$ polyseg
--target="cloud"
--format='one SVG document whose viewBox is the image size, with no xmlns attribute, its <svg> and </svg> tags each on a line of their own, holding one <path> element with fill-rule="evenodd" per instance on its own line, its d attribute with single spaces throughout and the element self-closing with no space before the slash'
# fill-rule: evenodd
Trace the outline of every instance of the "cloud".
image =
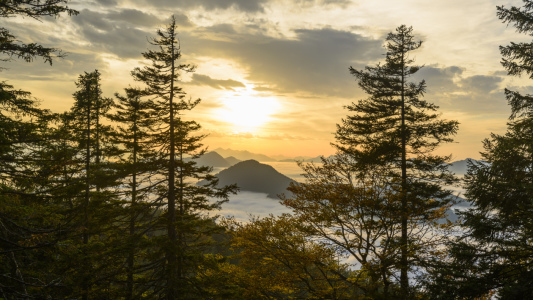
<svg viewBox="0 0 533 300">
<path fill-rule="evenodd" d="M 201 7 L 207 10 L 225 9 L 234 8 L 241 11 L 250 13 L 255 12 L 263 12 L 264 8 L 263 9 L 264 4 L 268 2 L 268 0 L 182 0 L 178 1 L 174 0 L 145 0 L 141 3 L 148 5 L 159 8 L 159 9 L 164 8 L 170 9 L 174 8 L 178 8 L 187 10 Z M 134 1 L 134 3 L 138 3 L 138 1 Z"/>
<path fill-rule="evenodd" d="M 294 31 L 295 38 L 272 37 L 264 34 L 232 34 L 232 27 L 227 25 L 224 29 L 225 35 L 223 40 L 219 35 L 213 35 L 208 31 L 204 31 L 182 38 L 183 44 L 191 43 L 187 47 L 188 51 L 192 51 L 191 55 L 222 57 L 236 61 L 249 71 L 248 79 L 260 85 L 264 85 L 282 92 L 303 92 L 331 96 L 352 97 L 355 92 L 356 86 L 348 71 L 350 65 L 362 68 L 366 63 L 380 59 L 385 51 L 381 46 L 381 41 L 359 35 L 351 32 L 327 28 L 321 29 L 298 29 Z"/>
<path fill-rule="evenodd" d="M 222 80 L 214 79 L 206 75 L 196 74 L 196 73 L 192 75 L 192 80 L 191 84 L 202 85 L 204 85 L 212 87 L 216 89 L 225 89 L 230 90 L 235 87 L 245 87 L 245 85 L 241 82 L 229 79 L 227 80 Z"/>
<path fill-rule="evenodd" d="M 154 15 L 139 10 L 133 9 L 112 10 L 107 12 L 95 12 L 84 8 L 79 15 L 72 17 L 72 21 L 77 27 L 79 34 L 83 37 L 80 39 L 90 42 L 91 48 L 94 52 L 111 53 L 121 58 L 133 58 L 140 57 L 142 52 L 145 52 L 148 47 L 148 41 L 156 35 L 156 29 L 166 26 L 168 22 L 167 18 L 161 19 Z M 193 25 L 186 15 L 178 13 L 174 14 L 178 27 L 191 27 Z"/>
<path fill-rule="evenodd" d="M 421 69 L 413 79 L 413 81 L 426 80 L 427 88 L 428 93 L 425 98 L 441 107 L 441 111 L 453 111 L 475 115 L 488 114 L 500 114 L 508 111 L 502 85 L 503 81 L 503 76 L 495 75 L 482 75 L 464 76 L 464 69 L 457 66 L 442 67 L 436 66 L 428 66 Z"/>
<path fill-rule="evenodd" d="M 152 28 L 155 28 L 161 24 L 162 20 L 155 16 L 135 9 L 121 9 L 123 10 L 112 11 L 105 15 L 106 19 L 110 22 L 124 22 L 138 26 L 143 26 Z M 183 16 L 188 22 L 188 17 L 180 15 L 179 19 L 183 20 Z"/>
<path fill-rule="evenodd" d="M 147 39 L 152 33 L 139 28 L 139 25 L 146 25 L 152 27 L 162 22 L 156 17 L 139 11 L 131 10 L 127 10 L 116 12 L 112 12 L 107 14 L 94 12 L 89 10 L 83 10 L 78 16 L 72 17 L 73 22 L 78 26 L 80 33 L 86 41 L 90 42 L 94 51 L 101 51 L 105 53 L 112 53 L 122 58 L 128 58 L 139 57 L 141 53 L 145 51 L 147 47 Z"/>
<path fill-rule="evenodd" d="M 501 89 L 500 84 L 503 80 L 503 78 L 498 76 L 475 75 L 464 79 L 459 84 L 464 88 L 462 89 L 467 89 L 474 92 L 481 93 L 491 93 Z"/>
<path fill-rule="evenodd" d="M 9 76 L 21 80 L 61 80 L 65 78 L 69 78 L 74 82 L 74 78 L 86 71 L 92 71 L 96 69 L 102 70 L 107 67 L 106 63 L 100 58 L 91 54 L 73 53 L 68 53 L 67 57 L 54 60 L 53 66 L 37 61 L 31 63 L 27 63 L 21 60 L 17 60 L 2 66 L 6 68 L 5 73 L 9 73 Z M 24 89 L 26 87 L 19 87 Z"/>
<path fill-rule="evenodd" d="M 353 1 L 349 0 L 297 0 L 295 1 L 291 1 L 291 3 L 300 7 L 308 7 L 321 6 L 325 6 L 329 5 L 336 6 L 345 7 L 353 3 Z"/>
<path fill-rule="evenodd" d="M 413 81 L 426 80 L 427 89 L 429 93 L 451 93 L 459 91 L 459 87 L 455 81 L 460 80 L 461 77 L 465 69 L 455 66 L 446 67 L 430 66 L 425 66 L 418 72 L 413 77 Z"/>
<path fill-rule="evenodd" d="M 249 222 L 252 217 L 266 217 L 271 214 L 276 215 L 280 215 L 284 213 L 290 213 L 290 209 L 282 205 L 276 200 L 267 197 L 267 194 L 249 192 L 247 191 L 241 191 L 236 195 L 231 195 L 229 202 L 223 204 L 221 209 L 217 214 L 227 217 L 234 217 L 235 220 L 241 222 Z"/>
<path fill-rule="evenodd" d="M 281 134 L 269 135 L 262 137 L 263 139 L 270 140 L 297 140 L 301 141 L 308 140 L 315 140 L 316 138 L 305 137 L 303 136 L 293 135 L 285 133 L 286 134 Z"/>
<path fill-rule="evenodd" d="M 104 6 L 116 6 L 118 4 L 116 0 L 96 0 L 96 2 Z"/>
</svg>

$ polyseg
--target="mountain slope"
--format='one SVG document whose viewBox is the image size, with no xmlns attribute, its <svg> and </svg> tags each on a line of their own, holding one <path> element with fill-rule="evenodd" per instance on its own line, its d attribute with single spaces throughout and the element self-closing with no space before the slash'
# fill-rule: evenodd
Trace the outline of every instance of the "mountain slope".
<svg viewBox="0 0 533 300">
<path fill-rule="evenodd" d="M 286 190 L 290 183 L 295 181 L 277 171 L 271 166 L 264 164 L 262 164 L 254 160 L 248 160 L 237 163 L 233 166 L 218 173 L 215 176 L 219 178 L 219 185 L 222 186 L 230 184 L 237 184 L 242 191 L 248 191 L 260 193 L 266 193 L 271 198 L 277 199 L 279 194 L 283 194 L 290 196 L 290 192 Z M 199 183 L 201 186 L 202 182 Z"/>
<path fill-rule="evenodd" d="M 230 166 L 232 165 L 219 154 L 216 152 L 212 151 L 207 153 L 206 153 L 200 157 L 196 160 L 197 164 L 201 166 L 208 166 L 218 168 L 225 168 Z"/>
<path fill-rule="evenodd" d="M 228 157 L 226 157 L 225 160 L 232 166 L 242 161 L 243 160 L 240 160 L 232 156 Z"/>
<path fill-rule="evenodd" d="M 248 151 L 244 150 L 236 150 L 228 149 L 218 148 L 213 151 L 215 151 L 224 157 L 232 156 L 238 159 L 243 161 L 246 160 L 269 161 L 276 161 L 276 160 L 265 155 L 261 154 L 252 153 Z"/>
</svg>

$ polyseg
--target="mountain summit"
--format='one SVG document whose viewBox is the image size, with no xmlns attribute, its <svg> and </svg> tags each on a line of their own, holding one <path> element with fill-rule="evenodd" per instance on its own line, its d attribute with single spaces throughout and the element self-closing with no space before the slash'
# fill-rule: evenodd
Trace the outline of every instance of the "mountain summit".
<svg viewBox="0 0 533 300">
<path fill-rule="evenodd" d="M 245 150 L 236 150 L 228 149 L 218 148 L 214 150 L 212 150 L 218 153 L 224 157 L 232 156 L 242 161 L 249 160 L 263 161 L 266 162 L 276 161 L 276 160 L 272 158 L 262 154 L 253 153 Z"/>
<path fill-rule="evenodd" d="M 198 165 L 205 166 L 224 168 L 231 166 L 231 163 L 230 163 L 219 154 L 216 152 L 212 151 L 212 152 L 205 153 L 205 154 L 199 157 L 196 161 Z"/>
<path fill-rule="evenodd" d="M 290 192 L 286 190 L 290 183 L 295 181 L 275 170 L 272 166 L 260 163 L 255 160 L 247 160 L 238 163 L 214 175 L 219 178 L 219 186 L 222 186 L 232 184 L 237 184 L 242 191 L 248 191 L 268 194 L 269 199 L 270 198 L 278 199 L 277 195 L 282 194 L 290 196 Z M 199 183 L 201 186 L 202 182 Z"/>
</svg>

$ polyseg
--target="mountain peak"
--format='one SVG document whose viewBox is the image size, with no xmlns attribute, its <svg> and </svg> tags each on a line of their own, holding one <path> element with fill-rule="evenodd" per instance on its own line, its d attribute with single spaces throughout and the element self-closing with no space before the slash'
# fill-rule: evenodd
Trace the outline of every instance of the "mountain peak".
<svg viewBox="0 0 533 300">
<path fill-rule="evenodd" d="M 268 194 L 268 197 L 278 199 L 277 195 L 282 194 L 288 195 L 292 194 L 287 189 L 291 182 L 295 182 L 295 181 L 280 173 L 271 166 L 266 164 L 263 164 L 253 159 L 240 162 L 222 171 L 215 175 L 219 180 L 219 186 L 222 186 L 232 184 L 237 184 L 241 190 Z"/>
<path fill-rule="evenodd" d="M 218 148 L 213 151 L 215 151 L 224 157 L 232 156 L 238 159 L 243 161 L 253 159 L 259 161 L 276 161 L 276 160 L 272 158 L 262 154 L 253 153 L 246 150 L 236 150 L 230 149 Z"/>
<path fill-rule="evenodd" d="M 196 159 L 197 164 L 202 166 L 206 166 L 218 168 L 225 168 L 230 166 L 231 164 L 222 157 L 221 155 L 214 151 L 210 151 L 212 152 L 208 152 Z"/>
</svg>

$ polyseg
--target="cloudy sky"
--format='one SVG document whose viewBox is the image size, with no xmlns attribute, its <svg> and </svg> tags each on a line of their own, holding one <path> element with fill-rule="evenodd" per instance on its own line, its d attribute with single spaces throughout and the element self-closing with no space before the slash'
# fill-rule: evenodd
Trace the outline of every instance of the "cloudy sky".
<svg viewBox="0 0 533 300">
<path fill-rule="evenodd" d="M 191 98 L 202 98 L 202 103 L 188 116 L 197 120 L 209 136 L 204 142 L 211 150 L 219 147 L 250 151 L 273 156 L 312 156 L 333 154 L 334 128 L 348 112 L 342 107 L 365 97 L 348 71 L 349 66 L 360 69 L 368 65 L 374 65 L 384 58 L 383 43 L 386 35 L 402 24 L 413 26 L 415 36 L 424 43 L 413 55 L 417 63 L 425 66 L 414 79 L 425 79 L 428 86 L 427 100 L 439 105 L 443 118 L 458 120 L 461 124 L 455 143 L 443 146 L 438 150 L 442 154 L 453 154 L 453 159 L 479 158 L 482 142 L 491 132 L 504 133 L 510 111 L 503 94 L 504 87 L 527 92 L 529 82 L 525 79 L 509 77 L 500 65 L 499 45 L 529 40 L 496 18 L 496 5 L 521 6 L 520 0 L 301 0 L 84 0 L 70 2 L 70 6 L 80 11 L 79 16 L 44 19 L 40 22 L 29 18 L 3 18 L 1 26 L 6 27 L 23 42 L 36 42 L 61 49 L 69 55 L 50 66 L 38 60 L 31 63 L 15 61 L 3 65 L 2 78 L 18 88 L 30 91 L 42 102 L 42 107 L 57 112 L 68 110 L 73 103 L 74 82 L 80 74 L 98 69 L 102 74 L 103 95 L 111 97 L 130 85 L 139 85 L 131 79 L 130 70 L 143 64 L 141 53 L 149 49 L 148 40 L 174 15 L 178 23 L 183 62 L 197 65 L 196 73 L 182 75 L 182 86 Z"/>
</svg>

